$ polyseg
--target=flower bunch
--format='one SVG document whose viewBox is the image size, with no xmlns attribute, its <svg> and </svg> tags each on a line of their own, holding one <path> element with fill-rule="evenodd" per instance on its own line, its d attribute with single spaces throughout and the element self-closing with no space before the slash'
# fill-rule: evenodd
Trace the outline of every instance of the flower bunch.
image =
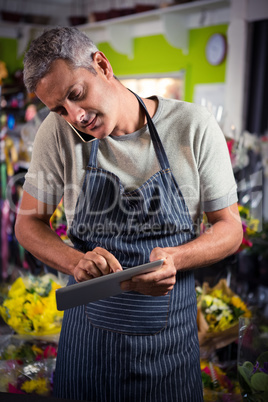
<svg viewBox="0 0 268 402">
<path fill-rule="evenodd" d="M 238 377 L 242 392 L 250 401 L 263 402 L 268 401 L 268 351 L 261 354 L 256 360 L 255 364 L 249 361 L 245 361 L 242 365 L 238 365 Z"/>
<path fill-rule="evenodd" d="M 246 305 L 240 298 L 240 297 L 234 294 L 230 291 L 226 293 L 226 287 L 223 286 L 222 288 L 214 288 L 207 294 L 202 293 L 200 297 L 199 304 L 201 311 L 208 325 L 208 332 L 220 332 L 225 330 L 229 328 L 235 324 L 237 324 L 240 316 L 250 317 L 251 313 L 248 309 Z"/>
<path fill-rule="evenodd" d="M 13 336 L 12 335 L 7 338 L 0 336 L 0 391 L 19 394 L 35 394 L 45 396 L 52 394 L 53 384 L 53 376 L 54 372 L 58 346 L 56 341 L 39 340 L 34 338 L 26 340 L 22 337 L 17 335 Z"/>
<path fill-rule="evenodd" d="M 251 217 L 250 210 L 247 206 L 243 206 L 239 204 L 238 206 L 239 212 L 241 218 L 243 230 L 243 239 L 241 244 L 237 252 L 239 252 L 243 250 L 251 248 L 253 244 L 251 240 L 251 237 L 255 235 L 255 234 L 258 230 L 259 222 L 259 220 Z"/>
<path fill-rule="evenodd" d="M 18 340 L 14 341 L 10 340 L 10 343 L 4 347 L 0 353 L 0 360 L 10 360 L 15 361 L 20 364 L 27 362 L 31 362 L 40 361 L 44 359 L 56 358 L 57 354 L 57 343 L 55 342 L 40 341 L 36 340 L 30 341 L 23 341 Z"/>
<path fill-rule="evenodd" d="M 52 395 L 53 383 L 53 376 L 55 368 L 56 359 L 48 359 L 43 361 L 21 364 L 15 361 L 0 361 L 0 392 L 4 392 L 20 394 L 35 394 L 44 396 L 48 396 Z"/>
<path fill-rule="evenodd" d="M 200 347 L 202 347 L 202 351 L 205 355 L 203 357 L 212 350 L 222 348 L 238 339 L 239 317 L 251 317 L 251 312 L 239 296 L 238 296 L 229 288 L 225 279 L 221 279 L 215 287 L 211 288 L 209 287 L 208 283 L 204 282 L 202 287 L 196 287 L 197 303 L 197 316 L 198 336 Z"/>
<path fill-rule="evenodd" d="M 216 397 L 209 391 L 213 391 L 222 394 L 220 395 L 229 394 L 236 395 L 234 394 L 240 395 L 239 383 L 234 377 L 232 373 L 229 377 L 227 372 L 226 372 L 216 364 L 211 361 L 201 359 L 200 364 L 202 380 L 204 392 L 204 396 L 206 396 L 205 400 L 210 400 L 209 396 Z M 215 401 L 215 399 L 211 399 L 211 401 Z M 223 396 L 222 400 L 226 399 Z"/>
<path fill-rule="evenodd" d="M 26 380 L 23 384 L 22 383 L 21 390 L 26 392 L 27 393 L 33 393 L 45 396 L 49 394 L 50 390 L 48 382 L 46 378 L 38 378 L 36 379 Z"/>
<path fill-rule="evenodd" d="M 5 322 L 19 334 L 40 335 L 46 335 L 59 333 L 61 329 L 61 325 L 63 316 L 63 312 L 57 311 L 55 291 L 62 286 L 57 282 L 57 278 L 49 274 L 39 277 L 30 275 L 24 278 L 20 277 L 13 283 L 9 290 L 6 298 L 0 308 L 0 313 Z"/>
<path fill-rule="evenodd" d="M 51 227 L 63 241 L 67 241 L 68 240 L 67 231 L 67 223 L 66 219 L 64 206 L 63 202 L 63 198 L 58 205 L 50 219 L 50 225 Z"/>
</svg>

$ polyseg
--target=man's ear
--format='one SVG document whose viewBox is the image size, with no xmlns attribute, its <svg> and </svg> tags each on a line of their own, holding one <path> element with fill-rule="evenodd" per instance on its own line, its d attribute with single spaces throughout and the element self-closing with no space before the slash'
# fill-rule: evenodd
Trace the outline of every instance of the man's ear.
<svg viewBox="0 0 268 402">
<path fill-rule="evenodd" d="M 108 78 L 113 77 L 113 70 L 111 65 L 109 61 L 103 53 L 99 51 L 98 51 L 93 54 L 94 67 L 99 70 L 102 74 L 106 75 Z"/>
</svg>

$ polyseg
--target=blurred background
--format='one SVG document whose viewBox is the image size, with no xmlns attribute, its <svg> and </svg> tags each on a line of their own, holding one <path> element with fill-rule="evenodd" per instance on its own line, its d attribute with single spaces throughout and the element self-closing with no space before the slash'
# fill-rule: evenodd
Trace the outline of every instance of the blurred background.
<svg viewBox="0 0 268 402">
<path fill-rule="evenodd" d="M 250 309 L 252 317 L 259 316 L 264 323 L 268 316 L 268 39 L 268 0 L 197 0 L 193 1 L 129 0 L 0 0 L 0 224 L 0 266 L 1 304 L 7 300 L 11 285 L 22 278 L 32 282 L 32 289 L 37 288 L 36 281 L 46 277 L 43 288 L 54 283 L 64 286 L 66 279 L 36 259 L 19 245 L 14 235 L 14 224 L 21 196 L 23 181 L 31 159 L 32 147 L 36 131 L 48 112 L 35 96 L 26 92 L 22 81 L 23 57 L 31 41 L 45 29 L 56 26 L 75 26 L 87 34 L 107 56 L 113 67 L 115 75 L 129 88 L 145 97 L 156 94 L 166 97 L 202 104 L 213 113 L 225 136 L 238 188 L 240 214 L 243 221 L 244 238 L 238 253 L 213 266 L 196 271 L 196 286 L 200 292 L 197 299 L 201 309 L 200 297 L 212 291 L 215 287 L 230 298 L 235 295 Z M 232 334 L 221 331 L 220 337 L 209 338 L 213 348 L 208 348 L 208 338 L 204 337 L 200 343 L 205 363 L 202 371 L 209 376 L 203 387 L 211 391 L 206 400 L 222 400 L 219 393 L 228 393 L 231 400 L 240 400 L 241 394 L 236 388 L 237 374 L 232 370 L 239 345 L 238 325 Z M 43 363 L 45 347 L 53 348 L 50 363 L 56 359 L 57 337 L 60 326 L 56 326 L 53 340 L 49 339 L 47 334 L 40 345 L 40 333 L 28 333 L 9 323 L 4 309 L 1 314 L 0 341 L 0 371 L 7 372 L 6 362 L 11 360 L 10 350 L 23 352 L 24 371 L 27 352 L 36 358 L 38 347 Z M 21 393 L 38 393 L 39 379 L 34 377 L 33 363 L 30 359 L 30 378 L 37 383 L 36 388 L 21 388 L 17 381 L 24 383 L 26 379 L 19 376 L 17 363 L 10 369 L 8 378 L 4 375 L 2 385 L 0 375 L 0 391 L 8 394 Z M 64 241 L 68 242 L 63 202 L 51 218 L 51 226 Z M 227 372 L 234 383 L 232 391 L 223 383 Z M 43 395 L 50 396 L 51 381 L 46 378 L 47 387 Z M 27 345 L 21 337 L 26 332 L 33 342 Z M 53 374 L 53 365 L 48 369 L 44 362 L 42 369 Z M 215 385 L 215 376 L 219 376 L 218 389 Z M 9 317 L 20 314 L 9 310 Z M 203 331 L 199 323 L 200 333 L 207 335 L 208 330 Z"/>
</svg>

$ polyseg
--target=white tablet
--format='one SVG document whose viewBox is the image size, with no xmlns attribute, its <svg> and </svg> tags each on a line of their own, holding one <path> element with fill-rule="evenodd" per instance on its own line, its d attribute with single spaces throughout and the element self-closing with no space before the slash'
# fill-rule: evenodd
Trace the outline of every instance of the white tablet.
<svg viewBox="0 0 268 402">
<path fill-rule="evenodd" d="M 121 282 L 128 280 L 137 275 L 151 272 L 162 267 L 163 260 L 156 260 L 158 261 L 151 262 L 138 266 L 127 268 L 122 271 L 117 272 L 105 275 L 82 282 L 67 286 L 56 290 L 56 297 L 57 309 L 60 311 L 75 307 L 80 305 L 84 305 L 90 302 L 114 296 L 123 292 L 120 286 Z"/>
</svg>

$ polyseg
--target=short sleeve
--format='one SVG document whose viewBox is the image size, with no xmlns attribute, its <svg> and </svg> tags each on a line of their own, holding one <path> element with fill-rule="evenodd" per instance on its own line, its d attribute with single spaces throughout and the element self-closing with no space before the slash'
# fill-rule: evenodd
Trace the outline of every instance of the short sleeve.
<svg viewBox="0 0 268 402">
<path fill-rule="evenodd" d="M 237 188 L 234 176 L 226 140 L 216 120 L 212 114 L 207 121 L 207 124 L 203 134 L 199 152 L 198 167 L 200 178 L 200 182 L 201 202 L 202 208 L 205 212 L 209 212 L 225 208 L 234 203 L 237 202 Z"/>
<path fill-rule="evenodd" d="M 60 129 L 57 124 L 58 123 L 51 112 L 38 129 L 34 142 L 31 161 L 29 169 L 25 177 L 25 181 L 23 189 L 35 198 L 45 203 L 52 205 L 57 205 L 62 198 L 64 185 L 63 181 L 64 173 L 64 163 L 58 141 L 58 132 Z"/>
</svg>

